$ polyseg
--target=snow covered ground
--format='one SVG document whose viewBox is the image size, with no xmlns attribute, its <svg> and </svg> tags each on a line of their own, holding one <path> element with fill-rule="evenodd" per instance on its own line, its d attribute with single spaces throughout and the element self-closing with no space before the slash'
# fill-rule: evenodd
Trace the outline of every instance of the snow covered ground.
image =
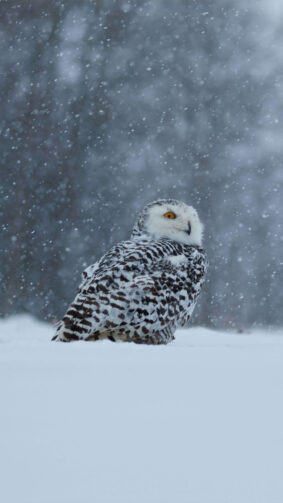
<svg viewBox="0 0 283 503">
<path fill-rule="evenodd" d="M 0 499 L 3 503 L 236 503 L 283 503 L 283 332 L 227 334 L 196 328 L 177 332 L 175 342 L 165 347 L 145 347 L 132 344 L 116 344 L 106 341 L 95 343 L 51 343 L 52 328 L 27 316 L 19 316 L 0 322 Z"/>
</svg>

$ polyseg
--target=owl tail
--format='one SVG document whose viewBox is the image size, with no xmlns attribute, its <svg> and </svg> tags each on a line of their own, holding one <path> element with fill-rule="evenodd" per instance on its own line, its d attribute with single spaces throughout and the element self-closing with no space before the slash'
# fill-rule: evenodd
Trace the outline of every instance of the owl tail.
<svg viewBox="0 0 283 503">
<path fill-rule="evenodd" d="M 85 311 L 81 312 L 80 310 L 75 309 L 73 305 L 71 305 L 63 319 L 59 323 L 57 327 L 56 332 L 52 340 L 57 341 L 68 342 L 77 340 L 86 339 L 92 331 L 92 325 L 88 318 L 90 318 Z"/>
<path fill-rule="evenodd" d="M 64 335 L 65 324 L 63 320 L 61 320 L 57 325 L 55 334 L 51 340 L 54 341 L 56 341 L 69 342 L 69 341 Z"/>
</svg>

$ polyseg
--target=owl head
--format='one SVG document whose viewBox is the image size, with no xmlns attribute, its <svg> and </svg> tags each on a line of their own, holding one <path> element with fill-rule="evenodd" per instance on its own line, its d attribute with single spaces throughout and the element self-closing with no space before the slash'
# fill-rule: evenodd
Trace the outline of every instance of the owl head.
<svg viewBox="0 0 283 503">
<path fill-rule="evenodd" d="M 139 237 L 143 235 L 149 236 L 153 239 L 158 239 L 163 237 L 168 238 L 180 243 L 190 245 L 201 245 L 202 241 L 203 224 L 201 222 L 195 209 L 191 206 L 179 201 L 170 199 L 162 199 L 150 203 L 142 210 L 133 229 L 132 238 Z"/>
</svg>

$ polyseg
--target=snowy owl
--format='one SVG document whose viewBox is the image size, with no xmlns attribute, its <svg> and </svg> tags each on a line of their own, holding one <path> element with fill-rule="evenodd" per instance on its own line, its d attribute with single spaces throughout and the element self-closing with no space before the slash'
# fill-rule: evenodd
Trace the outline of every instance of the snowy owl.
<svg viewBox="0 0 283 503">
<path fill-rule="evenodd" d="M 147 344 L 165 344 L 173 340 L 175 330 L 188 322 L 195 306 L 204 278 L 206 267 L 206 255 L 201 247 L 203 226 L 194 208 L 176 200 L 164 199 L 149 203 L 141 212 L 133 229 L 130 240 L 117 244 L 98 261 L 84 271 L 79 291 L 56 330 L 53 340 L 66 342 L 76 340 L 94 341 L 102 339 L 116 340 Z"/>
</svg>

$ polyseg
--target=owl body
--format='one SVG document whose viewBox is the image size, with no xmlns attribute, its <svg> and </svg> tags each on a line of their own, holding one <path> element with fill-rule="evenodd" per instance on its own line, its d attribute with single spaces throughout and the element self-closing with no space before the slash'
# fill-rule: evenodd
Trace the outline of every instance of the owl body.
<svg viewBox="0 0 283 503">
<path fill-rule="evenodd" d="M 148 220 L 142 212 L 133 232 L 130 240 L 117 244 L 96 263 L 85 270 L 78 294 L 60 323 L 54 339 L 63 341 L 80 340 L 97 340 L 107 338 L 113 341 L 119 340 L 148 344 L 164 344 L 172 340 L 176 328 L 183 326 L 188 322 L 195 306 L 204 278 L 206 259 L 204 251 L 199 244 L 177 241 L 165 235 L 163 230 L 160 237 L 151 232 L 146 232 Z M 175 205 L 170 201 L 170 208 Z M 151 204 L 158 205 L 159 201 Z"/>
</svg>

